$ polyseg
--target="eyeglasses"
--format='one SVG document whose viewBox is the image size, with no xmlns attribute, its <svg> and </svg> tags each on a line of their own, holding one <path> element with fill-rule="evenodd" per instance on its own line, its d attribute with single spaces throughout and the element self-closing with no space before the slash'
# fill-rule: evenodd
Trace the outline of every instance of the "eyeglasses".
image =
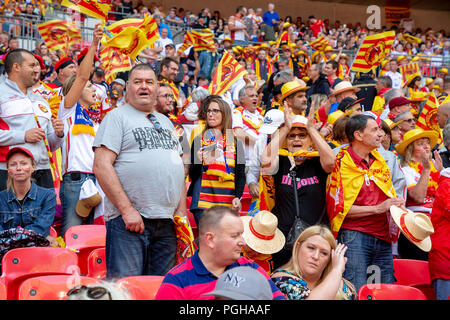
<svg viewBox="0 0 450 320">
<path fill-rule="evenodd" d="M 212 114 L 216 115 L 220 113 L 222 111 L 219 109 L 209 109 L 208 111 L 207 109 L 207 114 Z"/>
<path fill-rule="evenodd" d="M 171 94 L 165 94 L 163 95 L 159 95 L 159 97 L 164 97 L 166 99 L 170 99 L 174 100 L 174 96 Z"/>
<path fill-rule="evenodd" d="M 147 117 L 149 120 L 151 122 L 158 133 L 162 133 L 163 130 L 161 125 L 158 121 L 155 115 L 151 114 L 148 114 Z"/>
<path fill-rule="evenodd" d="M 305 133 L 301 133 L 297 134 L 291 133 L 293 134 L 290 134 L 286 137 L 289 139 L 293 139 L 297 138 L 297 137 L 301 139 L 304 139 L 309 135 Z"/>
<path fill-rule="evenodd" d="M 96 300 L 101 298 L 107 294 L 109 298 L 109 300 L 112 300 L 111 294 L 106 288 L 97 286 L 93 287 L 88 287 L 84 285 L 78 285 L 71 289 L 67 292 L 67 296 L 69 296 L 74 295 L 86 290 L 87 292 L 87 296 L 92 299 Z"/>
</svg>

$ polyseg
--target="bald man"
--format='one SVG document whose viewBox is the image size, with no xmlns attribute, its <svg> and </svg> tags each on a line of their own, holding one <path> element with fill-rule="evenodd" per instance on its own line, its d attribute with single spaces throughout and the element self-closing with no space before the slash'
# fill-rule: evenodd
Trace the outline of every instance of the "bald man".
<svg viewBox="0 0 450 320">
<path fill-rule="evenodd" d="M 437 112 L 437 116 L 436 118 L 440 128 L 443 129 L 445 126 L 447 120 L 450 116 L 450 101 L 439 106 Z"/>
</svg>

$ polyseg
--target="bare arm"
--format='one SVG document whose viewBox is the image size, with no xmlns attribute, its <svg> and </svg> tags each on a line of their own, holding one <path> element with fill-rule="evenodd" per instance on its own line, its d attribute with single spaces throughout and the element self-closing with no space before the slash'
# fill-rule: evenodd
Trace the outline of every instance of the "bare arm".
<svg viewBox="0 0 450 320">
<path fill-rule="evenodd" d="M 311 138 L 319 153 L 320 157 L 320 162 L 322 167 L 325 172 L 329 173 L 333 170 L 335 163 L 335 154 L 331 148 L 325 140 L 320 134 L 315 127 L 314 122 L 314 108 L 310 106 L 309 116 L 308 114 L 307 131 Z"/>
<path fill-rule="evenodd" d="M 112 151 L 103 146 L 102 146 L 95 149 L 93 171 L 103 191 L 108 198 L 120 212 L 125 223 L 127 230 L 139 233 L 143 233 L 145 227 L 140 213 L 134 208 L 128 197 L 122 187 L 113 165 L 117 155 Z"/>
<path fill-rule="evenodd" d="M 68 93 L 65 97 L 64 102 L 64 108 L 71 108 L 77 103 L 88 80 L 89 80 L 92 67 L 96 50 L 99 42 L 103 35 L 103 31 L 98 23 L 95 28 L 93 41 L 85 57 L 81 63 L 78 70 L 75 80 L 71 88 Z"/>
</svg>

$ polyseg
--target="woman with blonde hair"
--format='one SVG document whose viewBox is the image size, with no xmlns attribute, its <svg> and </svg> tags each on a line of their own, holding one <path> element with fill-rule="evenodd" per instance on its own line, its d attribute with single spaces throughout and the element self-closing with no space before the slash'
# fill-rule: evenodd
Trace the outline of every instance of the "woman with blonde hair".
<svg viewBox="0 0 450 320">
<path fill-rule="evenodd" d="M 434 152 L 434 159 L 432 159 L 432 150 L 438 141 L 439 135 L 435 130 L 423 130 L 418 128 L 409 131 L 405 134 L 402 141 L 396 147 L 398 153 L 402 158 L 400 163 L 406 180 L 407 190 L 406 208 L 412 211 L 424 213 L 430 216 L 432 209 L 436 191 L 443 166 L 441 157 L 437 151 Z M 411 243 L 401 234 L 399 238 L 399 252 L 402 258 L 421 260 L 428 260 L 427 253 L 419 249 Z"/>
<path fill-rule="evenodd" d="M 280 290 L 286 295 L 289 300 L 353 300 L 356 296 L 356 291 L 353 285 L 347 280 L 342 277 L 347 259 L 344 255 L 347 250 L 346 246 L 342 244 L 337 244 L 335 239 L 332 233 L 328 227 L 320 225 L 314 225 L 304 230 L 297 239 L 294 245 L 291 258 L 286 264 L 272 273 L 271 278 Z"/>
</svg>

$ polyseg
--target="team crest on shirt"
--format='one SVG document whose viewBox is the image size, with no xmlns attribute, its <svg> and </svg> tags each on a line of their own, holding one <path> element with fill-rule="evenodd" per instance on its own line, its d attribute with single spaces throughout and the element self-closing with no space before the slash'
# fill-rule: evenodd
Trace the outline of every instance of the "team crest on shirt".
<svg viewBox="0 0 450 320">
<path fill-rule="evenodd" d="M 44 105 L 40 104 L 38 104 L 39 109 L 43 112 L 46 113 L 48 112 L 48 110 Z"/>
</svg>

